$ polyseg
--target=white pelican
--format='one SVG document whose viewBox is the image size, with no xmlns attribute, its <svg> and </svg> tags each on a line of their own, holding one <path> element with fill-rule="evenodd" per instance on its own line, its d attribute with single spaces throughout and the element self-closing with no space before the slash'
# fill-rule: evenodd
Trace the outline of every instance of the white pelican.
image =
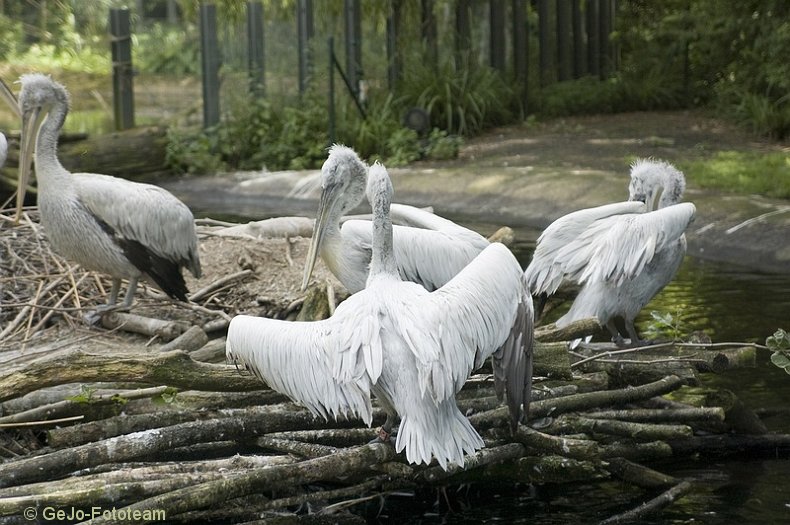
<svg viewBox="0 0 790 525">
<path fill-rule="evenodd" d="M 0 168 L 3 167 L 7 158 L 8 146 L 7 140 L 5 135 L 0 131 Z"/>
<path fill-rule="evenodd" d="M 686 252 L 685 230 L 694 218 L 695 208 L 692 203 L 679 203 L 685 188 L 684 175 L 669 163 L 642 158 L 632 165 L 628 201 L 577 211 L 557 219 L 539 237 L 532 261 L 525 272 L 530 289 L 534 295 L 551 295 L 566 281 L 582 284 L 582 288 L 568 313 L 556 322 L 559 328 L 581 318 L 596 317 L 609 330 L 615 343 L 622 347 L 624 340 L 614 324 L 615 317 L 622 317 L 632 345 L 642 344 L 633 322 L 640 311 L 675 275 Z"/>
<path fill-rule="evenodd" d="M 138 280 L 142 277 L 152 280 L 169 296 L 186 301 L 188 292 L 180 269 L 185 266 L 198 278 L 201 272 L 192 212 L 180 201 L 164 189 L 152 185 L 132 182 L 111 176 L 86 173 L 69 173 L 60 163 L 57 156 L 57 138 L 69 109 L 69 96 L 64 86 L 41 74 L 28 74 L 21 77 L 21 89 L 18 102 L 22 117 L 22 135 L 20 149 L 17 219 L 21 212 L 35 144 L 35 161 L 41 222 L 55 251 L 85 268 L 109 274 L 113 278 L 110 296 L 106 308 L 116 303 L 122 277 L 130 280 L 123 307 L 131 306 Z M 4 84 L 1 93 L 10 105 L 17 101 Z"/>
<path fill-rule="evenodd" d="M 322 192 L 301 288 L 306 288 L 319 253 L 329 269 L 352 295 L 365 287 L 371 256 L 371 222 L 363 220 L 349 220 L 340 225 L 340 219 L 363 201 L 369 170 L 352 149 L 338 144 L 330 148 L 328 157 L 323 165 L 321 178 Z M 443 218 L 414 208 L 402 206 L 397 211 L 407 215 L 406 219 L 421 227 L 393 226 L 394 258 L 397 269 L 403 279 L 415 282 L 432 291 L 445 284 L 490 244 L 484 237 Z"/>
<path fill-rule="evenodd" d="M 505 246 L 494 242 L 449 282 L 432 293 L 412 282 L 401 281 L 394 256 L 392 224 L 389 216 L 392 188 L 386 169 L 378 163 L 371 168 L 367 194 L 374 211 L 372 256 L 366 288 L 343 301 L 329 319 L 313 322 L 292 322 L 240 315 L 231 320 L 226 349 L 228 360 L 245 365 L 267 384 L 322 417 L 356 416 L 371 424 L 371 392 L 377 396 L 388 415 L 382 434 L 387 436 L 398 415 L 402 418 L 395 445 L 398 452 L 405 450 L 410 463 L 429 463 L 434 456 L 444 469 L 450 463 L 464 465 L 464 453 L 472 453 L 485 444 L 455 403 L 455 396 L 471 373 L 492 353 L 497 394 L 506 390 L 512 429 L 528 410 L 532 363 L 532 302 L 519 263 Z"/>
</svg>

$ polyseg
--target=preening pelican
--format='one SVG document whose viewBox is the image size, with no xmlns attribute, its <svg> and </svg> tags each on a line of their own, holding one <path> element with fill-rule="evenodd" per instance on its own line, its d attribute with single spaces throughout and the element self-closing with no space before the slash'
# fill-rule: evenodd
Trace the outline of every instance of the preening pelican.
<svg viewBox="0 0 790 525">
<path fill-rule="evenodd" d="M 389 216 L 392 188 L 386 169 L 378 163 L 369 169 L 368 196 L 373 208 L 372 258 L 366 288 L 343 301 L 329 319 L 313 322 L 292 322 L 239 315 L 233 319 L 229 328 L 226 349 L 228 360 L 245 365 L 270 386 L 323 417 L 356 416 L 371 424 L 371 393 L 375 394 L 389 416 L 382 429 L 388 434 L 398 415 L 401 421 L 395 446 L 398 452 L 404 450 L 411 463 L 429 463 L 434 456 L 444 469 L 449 464 L 464 465 L 464 455 L 484 447 L 483 441 L 455 404 L 455 396 L 472 371 L 493 354 L 494 378 L 498 396 L 506 391 L 513 429 L 528 409 L 532 366 L 532 302 L 519 263 L 503 244 L 492 243 L 446 285 L 431 293 L 416 283 L 401 280 L 394 254 L 392 225 Z"/>
<path fill-rule="evenodd" d="M 162 188 L 105 175 L 85 173 L 69 173 L 60 163 L 57 156 L 57 138 L 69 109 L 69 96 L 65 87 L 42 74 L 28 74 L 21 77 L 21 89 L 18 102 L 22 117 L 22 134 L 20 150 L 17 219 L 21 212 L 35 144 L 35 161 L 41 222 L 55 251 L 85 268 L 109 274 L 113 280 L 108 306 L 116 304 L 121 278 L 128 278 L 129 285 L 123 306 L 131 306 L 138 280 L 142 277 L 151 280 L 171 297 L 186 301 L 188 292 L 180 269 L 186 266 L 197 278 L 201 273 L 192 213 L 183 203 Z M 9 105 L 16 102 L 12 93 L 6 88 L 1 91 Z"/>
<path fill-rule="evenodd" d="M 301 288 L 306 288 L 318 254 L 330 270 L 352 295 L 365 287 L 371 256 L 372 229 L 370 221 L 349 220 L 340 225 L 340 219 L 363 201 L 369 170 L 352 149 L 339 145 L 333 145 L 322 168 L 321 184 L 322 192 Z M 399 212 L 410 215 L 406 219 L 421 227 L 393 226 L 394 259 L 398 272 L 404 280 L 413 281 L 432 291 L 444 285 L 490 244 L 484 237 L 452 222 L 424 211 L 402 206 Z"/>
<path fill-rule="evenodd" d="M 566 281 L 583 285 L 569 312 L 556 322 L 561 327 L 581 318 L 596 317 L 609 330 L 615 343 L 623 347 L 625 341 L 614 324 L 615 317 L 622 317 L 632 345 L 642 344 L 634 325 L 634 320 L 642 308 L 674 277 L 686 252 L 685 230 L 694 218 L 695 208 L 692 203 L 680 203 L 685 187 L 685 179 L 682 173 L 669 163 L 642 158 L 632 165 L 628 201 L 577 211 L 557 219 L 539 237 L 532 261 L 525 272 L 531 293 L 551 295 Z"/>
</svg>

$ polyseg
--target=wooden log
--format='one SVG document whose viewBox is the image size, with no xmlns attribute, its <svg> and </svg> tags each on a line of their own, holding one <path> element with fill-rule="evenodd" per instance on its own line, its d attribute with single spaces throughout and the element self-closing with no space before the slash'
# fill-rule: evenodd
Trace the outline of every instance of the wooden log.
<svg viewBox="0 0 790 525">
<path fill-rule="evenodd" d="M 679 439 L 693 436 L 692 428 L 686 425 L 645 423 L 578 416 L 563 415 L 555 420 L 551 428 L 552 432 L 561 434 L 572 433 L 606 434 L 626 437 L 638 441 L 651 441 L 673 439 Z"/>
<path fill-rule="evenodd" d="M 720 407 L 724 410 L 725 416 L 723 427 L 712 420 L 709 424 L 712 430 L 722 430 L 726 429 L 745 434 L 764 434 L 768 432 L 765 425 L 755 413 L 741 401 L 735 393 L 726 389 L 715 389 L 686 387 L 673 393 L 672 398 L 693 405 L 703 407 Z"/>
<path fill-rule="evenodd" d="M 599 446 L 595 441 L 587 440 L 572 439 L 564 437 L 558 437 L 536 431 L 521 424 L 513 438 L 530 449 L 552 454 L 578 459 L 593 459 L 598 457 L 600 453 Z"/>
<path fill-rule="evenodd" d="M 226 500 L 265 490 L 304 484 L 330 477 L 335 478 L 349 475 L 354 472 L 362 472 L 374 465 L 389 461 L 396 455 L 392 446 L 377 443 L 340 451 L 332 455 L 304 461 L 295 464 L 255 470 L 235 477 L 206 483 L 170 492 L 156 497 L 148 498 L 118 510 L 126 514 L 153 509 L 163 509 L 169 516 L 192 510 L 204 508 Z M 114 523 L 111 519 L 101 518 L 87 521 L 85 525 L 96 525 Z M 137 523 L 150 523 L 154 520 L 143 519 Z"/>
<path fill-rule="evenodd" d="M 606 479 L 610 477 L 609 473 L 604 469 L 600 461 L 575 459 L 557 455 L 547 455 L 535 456 L 529 455 L 513 461 L 490 466 L 482 472 L 483 480 L 488 479 L 498 482 L 509 479 L 517 482 L 541 484 L 550 483 L 571 483 L 577 481 L 589 482 L 598 479 Z"/>
<path fill-rule="evenodd" d="M 657 497 L 645 502 L 633 509 L 601 521 L 598 525 L 618 525 L 626 523 L 634 523 L 642 521 L 644 517 L 656 513 L 684 495 L 691 491 L 692 487 L 691 483 L 687 481 L 682 481 Z"/>
<path fill-rule="evenodd" d="M 562 328 L 557 328 L 555 324 L 546 325 L 535 328 L 534 335 L 535 341 L 544 343 L 555 342 L 566 342 L 574 339 L 581 338 L 600 329 L 600 326 L 596 318 L 587 318 L 572 322 L 572 323 Z"/>
<path fill-rule="evenodd" d="M 198 419 L 205 419 L 217 415 L 211 412 L 200 413 L 193 411 L 177 411 L 173 410 L 144 414 L 122 415 L 72 426 L 52 429 L 47 432 L 47 443 L 54 449 L 77 446 L 113 437 L 156 428 L 160 428 Z"/>
<path fill-rule="evenodd" d="M 683 385 L 683 380 L 676 376 L 669 376 L 651 383 L 617 390 L 599 391 L 573 395 L 559 398 L 537 401 L 531 404 L 530 411 L 530 418 L 537 418 L 569 412 L 597 408 L 604 406 L 619 405 L 630 403 L 668 393 Z M 485 428 L 500 424 L 507 415 L 507 410 L 504 406 L 484 413 L 474 415 L 469 418 L 473 425 Z"/>
<path fill-rule="evenodd" d="M 570 366 L 570 361 L 567 349 L 567 344 L 562 342 L 554 343 L 548 343 L 536 342 L 534 346 L 533 355 L 533 359 L 534 375 L 556 379 L 565 379 L 569 380 L 573 378 Z"/>
<path fill-rule="evenodd" d="M 604 464 L 604 468 L 614 476 L 628 483 L 644 488 L 650 488 L 665 487 L 677 484 L 678 480 L 672 476 L 667 475 L 652 469 L 628 460 L 624 458 L 615 457 L 607 460 Z"/>
<path fill-rule="evenodd" d="M 116 354 L 110 355 L 81 351 L 78 347 L 68 351 L 44 356 L 31 361 L 22 369 L 0 376 L 0 401 L 11 399 L 41 388 L 76 382 L 107 380 L 113 381 L 131 381 L 158 385 L 165 384 L 180 388 L 226 391 L 241 391 L 260 390 L 263 386 L 254 376 L 241 376 L 235 366 L 206 364 L 194 361 L 184 352 L 176 351 L 154 354 Z"/>
<path fill-rule="evenodd" d="M 0 424 L 42 420 L 49 419 L 55 419 L 86 412 L 86 408 L 110 404 L 122 404 L 134 399 L 149 398 L 161 395 L 168 387 L 161 386 L 131 391 L 124 390 L 110 393 L 93 395 L 84 402 L 68 399 L 45 405 L 0 418 Z"/>
<path fill-rule="evenodd" d="M 719 422 L 724 421 L 725 415 L 724 409 L 720 407 L 704 407 L 700 408 L 680 408 L 658 409 L 631 409 L 598 411 L 585 413 L 586 417 L 592 418 L 609 419 L 647 423 L 686 423 L 700 421 L 714 421 Z"/>
<path fill-rule="evenodd" d="M 190 356 L 193 360 L 212 363 L 225 362 L 226 358 L 225 355 L 226 339 L 223 337 L 218 339 L 214 339 L 208 342 L 202 347 L 196 350 L 190 352 Z"/>
<path fill-rule="evenodd" d="M 0 488 L 36 481 L 49 477 L 61 476 L 73 471 L 106 463 L 122 461 L 148 456 L 160 451 L 171 451 L 177 447 L 210 441 L 247 438 L 272 432 L 298 428 L 326 428 L 327 423 L 313 418 L 306 410 L 294 410 L 294 406 L 276 405 L 241 411 L 227 411 L 228 417 L 204 421 L 193 421 L 162 428 L 143 431 L 111 438 L 97 442 L 60 450 L 43 455 L 0 464 Z"/>
<path fill-rule="evenodd" d="M 208 337 L 206 333 L 201 327 L 196 326 L 192 326 L 180 335 L 169 342 L 160 346 L 159 349 L 160 352 L 166 352 L 178 349 L 188 352 L 199 349 L 208 343 Z"/>
<path fill-rule="evenodd" d="M 188 326 L 178 322 L 145 317 L 135 314 L 120 312 L 109 312 L 101 316 L 102 327 L 113 330 L 119 329 L 130 332 L 141 334 L 150 337 L 156 336 L 165 341 L 171 341 L 187 330 Z"/>
<path fill-rule="evenodd" d="M 127 130 L 104 134 L 93 135 L 84 140 L 69 142 L 61 145 L 58 150 L 59 159 L 66 169 L 73 172 L 101 173 L 135 180 L 150 181 L 158 177 L 165 177 L 173 174 L 166 161 L 166 152 L 168 141 L 166 128 L 158 126 L 138 127 Z"/>
<path fill-rule="evenodd" d="M 720 458 L 734 456 L 739 458 L 750 457 L 790 457 L 790 434 L 771 434 L 755 435 L 722 434 L 718 435 L 696 436 L 680 440 L 674 440 L 667 442 L 676 456 L 686 456 L 697 454 L 708 457 Z"/>
<path fill-rule="evenodd" d="M 430 483 L 437 483 L 460 473 L 489 465 L 510 461 L 525 455 L 526 449 L 521 445 L 517 443 L 511 443 L 505 445 L 489 448 L 485 448 L 478 451 L 475 455 L 466 457 L 464 466 L 453 465 L 449 465 L 446 471 L 438 466 L 429 467 L 421 473 L 421 477 Z"/>
</svg>

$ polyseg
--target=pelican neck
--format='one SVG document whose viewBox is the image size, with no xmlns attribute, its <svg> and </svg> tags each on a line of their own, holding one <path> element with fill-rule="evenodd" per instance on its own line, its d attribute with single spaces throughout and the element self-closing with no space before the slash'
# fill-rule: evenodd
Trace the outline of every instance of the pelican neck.
<svg viewBox="0 0 790 525">
<path fill-rule="evenodd" d="M 59 160 L 57 154 L 57 149 L 59 133 L 65 120 L 68 110 L 63 104 L 55 104 L 40 127 L 36 142 L 35 156 L 36 176 L 39 181 L 54 177 L 61 174 L 65 174 L 65 170 Z"/>
</svg>

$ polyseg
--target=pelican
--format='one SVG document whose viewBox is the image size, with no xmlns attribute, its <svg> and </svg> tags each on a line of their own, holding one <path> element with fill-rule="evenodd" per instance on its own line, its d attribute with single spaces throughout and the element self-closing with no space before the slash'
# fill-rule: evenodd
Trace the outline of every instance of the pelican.
<svg viewBox="0 0 790 525">
<path fill-rule="evenodd" d="M 680 203 L 685 187 L 685 179 L 682 173 L 669 163 L 642 158 L 632 164 L 628 201 L 577 211 L 557 219 L 539 237 L 532 261 L 524 273 L 533 295 L 552 295 L 563 283 L 571 282 L 583 285 L 570 310 L 556 322 L 558 327 L 566 326 L 573 321 L 596 316 L 612 335 L 612 340 L 619 346 L 626 345 L 614 322 L 616 317 L 622 317 L 632 345 L 643 344 L 634 325 L 634 320 L 642 308 L 674 277 L 686 252 L 685 231 L 695 216 L 695 206 L 690 203 Z"/>
<path fill-rule="evenodd" d="M 341 145 L 335 145 L 330 148 L 328 157 L 322 167 L 321 183 L 322 189 L 318 211 L 303 277 L 302 290 L 306 288 L 319 253 L 329 269 L 352 295 L 365 287 L 371 256 L 371 221 L 349 220 L 340 225 L 340 219 L 363 201 L 369 169 L 352 149 Z M 393 226 L 394 261 L 402 279 L 416 282 L 431 292 L 445 284 L 490 244 L 485 238 L 448 220 L 414 208 L 402 206 L 397 209 L 412 223 L 420 227 Z"/>
<path fill-rule="evenodd" d="M 329 319 L 312 322 L 292 322 L 241 315 L 234 317 L 229 327 L 226 350 L 228 360 L 245 366 L 270 386 L 308 408 L 315 416 L 354 416 L 371 426 L 371 393 L 375 394 L 388 415 L 379 437 L 387 437 L 398 416 L 402 419 L 395 444 L 397 452 L 405 450 L 409 463 L 429 463 L 433 456 L 445 470 L 449 464 L 464 465 L 464 454 L 470 454 L 484 446 L 482 439 L 457 407 L 454 399 L 471 372 L 493 354 L 495 387 L 500 399 L 506 390 L 512 430 L 528 409 L 532 366 L 532 302 L 520 265 L 504 244 L 492 243 L 446 285 L 433 292 L 400 277 L 393 245 L 393 230 L 389 214 L 392 188 L 386 169 L 377 163 L 372 166 L 366 192 L 373 208 L 372 258 L 366 288 L 343 301 Z"/>
<path fill-rule="evenodd" d="M 1 131 L 0 133 L 0 168 L 4 167 L 5 162 L 7 159 L 8 145 L 6 137 Z"/>
<path fill-rule="evenodd" d="M 129 285 L 122 307 L 131 306 L 138 281 L 141 277 L 153 281 L 170 297 L 186 301 L 188 292 L 180 269 L 186 266 L 196 278 L 201 272 L 192 212 L 181 201 L 163 189 L 152 185 L 132 182 L 111 176 L 88 173 L 70 173 L 60 163 L 57 156 L 57 138 L 69 110 L 69 95 L 65 87 L 43 74 L 26 74 L 21 77 L 21 88 L 18 104 L 22 117 L 22 135 L 20 149 L 17 220 L 21 213 L 35 143 L 35 161 L 41 222 L 55 251 L 87 269 L 100 271 L 113 277 L 109 302 L 99 310 L 107 309 L 116 304 L 122 278 L 128 279 Z M 16 99 L 3 83 L 2 95 L 10 105 L 16 104 Z"/>
</svg>

